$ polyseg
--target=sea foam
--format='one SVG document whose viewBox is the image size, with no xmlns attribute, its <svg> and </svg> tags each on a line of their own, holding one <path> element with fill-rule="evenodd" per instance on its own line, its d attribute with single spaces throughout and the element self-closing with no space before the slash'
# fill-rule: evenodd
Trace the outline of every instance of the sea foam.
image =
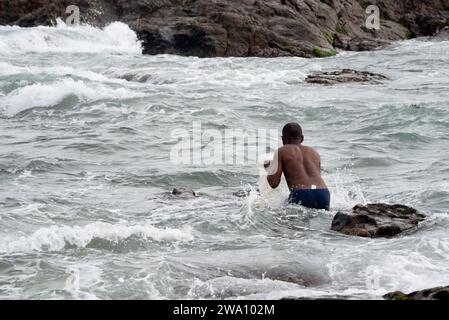
<svg viewBox="0 0 449 320">
<path fill-rule="evenodd" d="M 56 27 L 48 27 L 42 26 L 31 28 L 25 28 L 6 26 L 0 26 L 0 54 L 8 56 L 12 55 L 32 53 L 100 53 L 123 54 L 131 54 L 140 55 L 142 51 L 141 43 L 138 41 L 136 33 L 129 28 L 126 24 L 119 22 L 112 23 L 102 29 L 97 28 L 90 26 L 68 26 L 59 19 Z"/>
<path fill-rule="evenodd" d="M 46 67 L 26 66 L 19 66 L 3 62 L 0 62 L 0 79 L 10 76 L 27 75 L 38 75 L 65 76 L 73 76 L 84 79 L 108 83 L 126 83 L 126 80 L 111 78 L 109 78 L 99 73 L 94 72 L 90 70 L 85 70 L 81 68 L 76 68 L 68 66 L 50 66 Z"/>
<path fill-rule="evenodd" d="M 68 78 L 62 80 L 47 84 L 38 83 L 19 88 L 0 98 L 0 114 L 11 117 L 21 112 L 32 108 L 41 107 L 52 107 L 60 103 L 68 96 L 75 96 L 82 101 L 95 101 L 103 99 L 126 99 L 130 98 L 143 97 L 143 93 L 136 92 L 123 88 L 114 89 L 99 84 L 93 85 L 89 85 L 82 81 L 78 81 Z"/>
<path fill-rule="evenodd" d="M 61 251 L 67 246 L 82 248 L 86 247 L 91 241 L 97 238 L 115 242 L 126 239 L 133 236 L 156 241 L 179 242 L 188 242 L 193 240 L 194 238 L 189 228 L 179 229 L 166 228 L 162 229 L 156 227 L 148 223 L 141 225 L 125 225 L 96 222 L 83 226 L 52 226 L 39 229 L 32 234 L 18 238 L 3 237 L 0 241 L 0 253 L 24 252 L 41 251 L 50 252 Z"/>
</svg>

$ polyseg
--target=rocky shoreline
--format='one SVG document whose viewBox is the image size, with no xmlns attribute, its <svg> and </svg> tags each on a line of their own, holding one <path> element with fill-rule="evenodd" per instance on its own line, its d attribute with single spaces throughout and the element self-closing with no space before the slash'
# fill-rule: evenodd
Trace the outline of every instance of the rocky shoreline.
<svg viewBox="0 0 449 320">
<path fill-rule="evenodd" d="M 399 291 L 386 294 L 383 298 L 387 300 L 438 300 L 449 301 L 449 286 L 444 287 L 440 287 L 418 291 L 413 292 L 409 294 L 404 293 Z"/>
<path fill-rule="evenodd" d="M 233 1 L 228 0 L 43 0 L 14 1 L 0 0 L 0 25 L 15 25 L 26 27 L 55 24 L 56 18 L 67 19 L 66 8 L 70 5 L 77 5 L 80 9 L 80 20 L 99 27 L 113 21 L 121 21 L 128 24 L 136 32 L 143 43 L 143 53 L 148 54 L 173 54 L 203 57 L 226 57 L 230 56 L 245 57 L 251 56 L 264 57 L 294 56 L 307 57 L 321 57 L 335 54 L 339 49 L 357 51 L 370 50 L 387 45 L 393 41 L 422 36 L 431 36 L 449 24 L 449 0 L 412 1 L 402 0 L 252 0 Z M 369 5 L 377 5 L 380 10 L 380 30 L 368 29 L 365 22 L 368 17 L 366 10 Z"/>
</svg>

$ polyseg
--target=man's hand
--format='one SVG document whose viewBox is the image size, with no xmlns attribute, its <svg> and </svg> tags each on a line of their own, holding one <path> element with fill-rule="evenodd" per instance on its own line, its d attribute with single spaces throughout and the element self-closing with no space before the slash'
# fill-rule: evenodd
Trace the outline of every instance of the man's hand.
<svg viewBox="0 0 449 320">
<path fill-rule="evenodd" d="M 275 152 L 275 153 L 272 161 L 268 161 L 264 162 L 264 165 L 267 172 L 267 179 L 270 186 L 274 189 L 275 189 L 280 185 L 283 170 L 282 165 L 282 149 L 279 150 Z"/>
<path fill-rule="evenodd" d="M 271 166 L 271 162 L 273 161 L 265 161 L 264 164 L 264 168 L 267 169 Z"/>
</svg>

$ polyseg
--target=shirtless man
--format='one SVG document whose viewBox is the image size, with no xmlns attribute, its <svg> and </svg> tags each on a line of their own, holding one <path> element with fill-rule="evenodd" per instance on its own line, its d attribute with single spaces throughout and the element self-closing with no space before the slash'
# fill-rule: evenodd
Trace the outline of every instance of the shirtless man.
<svg viewBox="0 0 449 320">
<path fill-rule="evenodd" d="M 304 138 L 301 126 L 296 123 L 289 123 L 283 128 L 282 137 L 284 146 L 277 151 L 274 160 L 265 164 L 269 175 L 267 178 L 269 183 L 272 188 L 277 188 L 281 181 L 282 173 L 284 173 L 288 186 L 291 192 L 289 199 L 289 203 L 298 204 L 308 208 L 329 210 L 330 202 L 330 193 L 324 181 L 321 176 L 321 164 L 320 155 L 313 148 L 302 145 Z"/>
</svg>

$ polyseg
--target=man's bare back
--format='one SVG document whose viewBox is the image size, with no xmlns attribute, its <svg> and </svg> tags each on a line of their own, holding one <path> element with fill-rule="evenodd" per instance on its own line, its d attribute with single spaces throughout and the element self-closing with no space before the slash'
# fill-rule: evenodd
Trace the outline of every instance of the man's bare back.
<svg viewBox="0 0 449 320">
<path fill-rule="evenodd" d="M 323 209 L 329 210 L 330 200 L 330 193 L 325 182 L 321 176 L 321 162 L 320 155 L 313 148 L 302 145 L 304 139 L 301 127 L 295 123 L 290 123 L 285 126 L 283 130 L 283 140 L 284 146 L 279 149 L 276 153 L 275 158 L 270 164 L 268 169 L 269 173 L 267 180 L 272 188 L 277 188 L 281 182 L 282 174 L 285 176 L 289 189 L 291 190 L 290 203 L 297 203 L 310 208 Z"/>
<path fill-rule="evenodd" d="M 289 144 L 284 146 L 278 150 L 278 156 L 280 160 L 283 172 L 290 190 L 299 189 L 326 189 L 327 187 L 324 181 L 321 177 L 321 164 L 320 155 L 313 148 L 305 146 Z"/>
</svg>

